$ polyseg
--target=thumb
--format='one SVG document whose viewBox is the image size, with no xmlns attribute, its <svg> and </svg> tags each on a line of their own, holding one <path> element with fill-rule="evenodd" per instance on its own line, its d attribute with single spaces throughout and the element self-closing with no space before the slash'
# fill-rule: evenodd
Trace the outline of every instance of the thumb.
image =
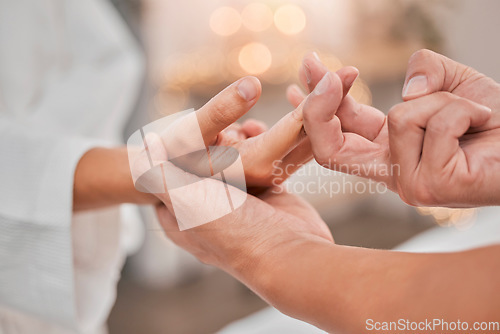
<svg viewBox="0 0 500 334">
<path fill-rule="evenodd" d="M 444 91 L 451 92 L 462 83 L 477 72 L 471 69 L 471 68 L 432 51 L 423 49 L 416 52 L 410 57 L 402 95 L 404 101 L 412 100 L 425 95 L 440 91 Z"/>
<path fill-rule="evenodd" d="M 258 100 L 261 94 L 261 85 L 259 80 L 254 77 L 246 77 L 237 81 L 226 88 L 196 112 L 196 114 L 202 135 L 206 146 L 214 144 L 219 133 L 231 124 L 235 122 L 252 108 Z"/>
</svg>

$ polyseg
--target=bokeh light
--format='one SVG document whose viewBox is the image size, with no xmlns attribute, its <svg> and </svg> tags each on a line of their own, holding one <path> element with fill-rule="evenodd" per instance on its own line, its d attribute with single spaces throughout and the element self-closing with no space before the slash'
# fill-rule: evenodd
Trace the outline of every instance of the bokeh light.
<svg viewBox="0 0 500 334">
<path fill-rule="evenodd" d="M 213 31 L 217 34 L 223 36 L 228 36 L 233 34 L 237 32 L 240 28 L 242 23 L 241 21 L 241 17 L 238 11 L 233 8 L 229 7 L 220 7 L 213 12 L 210 18 L 210 26 Z"/>
<path fill-rule="evenodd" d="M 287 4 L 277 9 L 274 16 L 274 21 L 276 26 L 278 30 L 285 34 L 289 35 L 293 35 L 299 33 L 305 28 L 306 24 L 306 17 L 302 9 L 296 5 L 291 4 Z"/>
<path fill-rule="evenodd" d="M 273 13 L 271 9 L 266 5 L 262 3 L 251 3 L 243 9 L 242 14 L 241 14 L 244 26 L 248 29 L 255 32 L 261 32 L 266 30 L 272 25 L 273 21 Z"/>
<path fill-rule="evenodd" d="M 268 70 L 272 63 L 272 56 L 270 51 L 268 47 L 260 43 L 253 42 L 248 44 L 243 47 L 239 53 L 238 61 L 240 65 L 247 73 L 256 75 L 263 73 Z"/>
</svg>

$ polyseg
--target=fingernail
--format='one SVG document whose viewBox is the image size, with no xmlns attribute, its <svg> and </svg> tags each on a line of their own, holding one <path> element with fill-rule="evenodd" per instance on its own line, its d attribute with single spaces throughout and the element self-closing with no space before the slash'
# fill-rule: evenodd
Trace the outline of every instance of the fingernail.
<svg viewBox="0 0 500 334">
<path fill-rule="evenodd" d="M 306 80 L 308 85 L 311 83 L 311 72 L 309 67 L 305 62 L 303 65 L 304 67 L 304 71 L 306 76 Z"/>
<path fill-rule="evenodd" d="M 426 94 L 428 90 L 428 82 L 427 77 L 422 75 L 418 75 L 409 80 L 409 81 L 405 88 L 403 93 L 403 97 L 407 97 L 419 95 Z"/>
<path fill-rule="evenodd" d="M 331 72 L 327 72 L 317 85 L 314 90 L 314 92 L 316 95 L 320 95 L 325 93 L 327 91 L 331 84 Z"/>
<path fill-rule="evenodd" d="M 318 54 L 316 53 L 318 52 L 314 52 L 312 53 L 315 58 L 319 61 L 321 61 Z"/>
<path fill-rule="evenodd" d="M 256 98 L 258 91 L 256 85 L 251 81 L 254 81 L 249 78 L 245 78 L 239 82 L 237 87 L 239 95 L 246 101 L 250 101 Z"/>
</svg>

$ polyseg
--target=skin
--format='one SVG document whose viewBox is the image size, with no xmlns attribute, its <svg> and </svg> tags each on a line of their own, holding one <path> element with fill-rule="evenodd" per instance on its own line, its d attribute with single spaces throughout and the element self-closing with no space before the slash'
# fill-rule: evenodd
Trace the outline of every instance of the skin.
<svg viewBox="0 0 500 334">
<path fill-rule="evenodd" d="M 230 214 L 209 223 L 180 232 L 168 194 L 158 195 L 165 205 L 157 205 L 157 212 L 161 225 L 170 239 L 205 263 L 219 267 L 240 280 L 270 304 L 286 314 L 313 324 L 326 331 L 337 333 L 365 333 L 366 320 L 385 321 L 397 321 L 402 318 L 418 322 L 436 318 L 450 322 L 458 320 L 473 323 L 479 321 L 498 321 L 499 299 L 491 297 L 500 294 L 500 268 L 497 260 L 500 255 L 500 245 L 465 252 L 445 254 L 415 254 L 357 248 L 335 245 L 327 226 L 317 213 L 308 203 L 296 196 L 274 189 L 270 189 L 259 198 L 249 195 L 244 205 Z M 191 179 L 189 183 L 199 185 L 190 198 L 184 198 L 177 205 L 192 207 L 192 197 L 204 198 L 215 185 L 196 183 L 195 176 L 170 165 L 166 172 L 179 178 L 186 177 Z M 212 196 L 207 204 L 216 201 Z M 421 333 L 433 333 L 424 329 Z"/>
<path fill-rule="evenodd" d="M 421 50 L 411 57 L 403 90 L 405 102 L 392 107 L 387 117 L 377 109 L 357 103 L 351 98 L 342 99 L 342 87 L 336 74 L 330 72 L 314 57 L 308 58 L 311 79 L 308 86 L 311 90 L 320 80 L 324 80 L 332 93 L 318 95 L 308 100 L 304 107 L 304 127 L 310 138 L 315 159 L 325 167 L 369 178 L 384 183 L 408 204 L 422 206 L 468 207 L 500 204 L 500 132 L 500 84 L 471 68 L 428 50 Z M 427 78 L 427 85 L 413 93 L 407 89 L 409 81 L 418 76 Z M 289 100 L 295 104 L 300 100 L 301 93 L 293 89 L 289 94 Z M 318 100 L 323 100 L 328 107 L 317 108 Z M 390 175 L 384 171 L 391 171 Z"/>
<path fill-rule="evenodd" d="M 159 196 L 164 205 L 157 205 L 158 217 L 169 238 L 204 262 L 221 268 L 243 282 L 269 303 L 284 313 L 313 324 L 329 332 L 342 333 L 366 333 L 366 320 L 384 321 L 442 319 L 449 322 L 464 321 L 470 324 L 483 321 L 498 322 L 500 285 L 499 246 L 492 246 L 463 252 L 444 254 L 416 254 L 355 248 L 335 245 L 324 223 L 311 206 L 295 196 L 271 189 L 258 198 L 250 195 L 244 205 L 232 213 L 207 224 L 180 232 L 167 194 Z M 310 125 L 305 127 L 317 160 L 322 148 L 316 145 L 321 142 L 334 150 L 326 152 L 326 158 L 332 157 L 327 153 L 335 154 L 335 158 L 358 163 L 373 163 L 374 156 L 379 164 L 391 164 L 394 159 L 389 137 L 393 134 L 385 117 L 375 109 L 359 105 L 344 96 L 337 73 L 326 75 L 328 82 L 318 90 L 314 84 L 313 74 L 309 73 L 308 87 L 317 91 L 310 94 L 304 104 L 304 121 Z M 487 132 L 493 118 L 484 106 L 439 92 L 435 101 L 426 96 L 407 98 L 410 107 L 405 112 L 420 110 L 416 120 L 406 121 L 414 126 L 420 124 L 420 129 L 408 129 L 409 133 L 422 133 L 422 122 L 447 109 L 444 103 L 457 101 L 458 114 L 445 113 L 447 117 L 458 117 Z M 455 142 L 459 132 L 443 131 L 442 137 L 450 139 L 455 150 L 443 151 L 453 157 L 464 148 Z M 290 99 L 301 103 L 301 93 L 293 88 L 287 91 Z M 391 178 L 386 182 L 398 191 L 404 181 Z M 170 165 L 169 171 L 190 178 L 194 176 Z M 197 195 L 203 197 L 209 188 L 200 186 Z M 427 134 L 423 133 L 423 141 L 412 144 L 423 148 Z M 419 98 L 428 108 L 418 109 Z M 457 122 L 464 130 L 468 123 Z M 499 331 L 494 328 L 484 333 L 494 333 Z M 424 328 L 421 333 L 434 333 Z M 309 63 L 308 71 L 314 71 Z M 443 332 L 437 327 L 436 333 Z"/>
<path fill-rule="evenodd" d="M 249 120 L 240 125 L 234 123 L 250 110 L 257 102 L 261 94 L 261 84 L 256 77 L 245 77 L 230 85 L 196 112 L 197 117 L 206 146 L 215 145 L 229 146 L 237 148 L 242 158 L 247 185 L 256 192 L 283 181 L 304 163 L 312 159 L 310 144 L 303 131 L 302 112 L 303 105 L 299 105 L 268 130 L 264 124 L 255 120 Z M 110 148 L 94 148 L 83 155 L 76 168 L 74 182 L 73 211 L 93 209 L 124 203 L 157 204 L 158 200 L 155 196 L 137 191 L 132 181 L 126 147 Z M 348 91 L 358 73 L 352 68 L 346 68 L 338 71 L 344 82 L 343 89 Z M 170 140 L 167 133 L 162 140 Z M 247 88 L 242 95 L 240 87 Z M 174 139 L 182 141 L 182 136 Z M 273 164 L 278 160 L 281 164 Z M 278 171 L 288 171 L 282 174 Z"/>
</svg>

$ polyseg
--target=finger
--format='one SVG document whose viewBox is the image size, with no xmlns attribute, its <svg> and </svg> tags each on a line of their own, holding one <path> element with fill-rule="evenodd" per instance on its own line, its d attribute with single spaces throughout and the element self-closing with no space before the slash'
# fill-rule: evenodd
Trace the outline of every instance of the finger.
<svg viewBox="0 0 500 334">
<path fill-rule="evenodd" d="M 299 70 L 299 79 L 308 92 L 312 92 L 317 84 L 329 70 L 320 60 L 316 52 L 314 52 L 306 55 L 303 60 L 301 66 Z"/>
<path fill-rule="evenodd" d="M 392 163 L 398 166 L 401 180 L 409 178 L 417 168 L 421 157 L 426 124 L 431 117 L 447 105 L 460 98 L 449 93 L 435 93 L 394 106 L 389 112 L 388 119 L 389 143 Z"/>
<path fill-rule="evenodd" d="M 310 139 L 314 156 L 319 163 L 324 164 L 340 149 L 343 144 L 344 137 L 342 133 L 340 120 L 335 114 L 342 101 L 342 84 L 338 74 L 327 72 L 306 100 L 303 108 L 304 126 L 307 134 Z"/>
<path fill-rule="evenodd" d="M 287 98 L 291 105 L 295 108 L 297 108 L 300 104 L 304 100 L 306 96 L 302 91 L 298 85 L 294 84 L 288 87 L 286 93 Z"/>
<path fill-rule="evenodd" d="M 254 137 L 259 135 L 263 133 L 268 129 L 267 125 L 263 122 L 253 119 L 247 119 L 242 125 L 242 130 L 247 136 L 248 137 Z"/>
<path fill-rule="evenodd" d="M 281 160 L 298 145 L 306 136 L 306 135 L 303 129 L 303 118 L 302 113 L 303 103 L 297 108 L 282 118 L 273 126 L 267 131 L 258 136 L 253 138 L 254 140 L 251 144 L 255 147 L 263 147 L 267 148 L 262 150 L 259 157 L 263 160 L 272 163 L 277 160 Z"/>
<path fill-rule="evenodd" d="M 328 69 L 320 60 L 316 53 L 312 53 L 305 56 L 301 67 L 299 71 L 299 78 L 304 86 L 308 89 L 309 92 L 313 91 L 315 87 L 328 71 Z M 348 66 L 337 71 L 343 85 L 343 96 L 345 97 L 348 93 L 354 82 L 359 75 L 359 70 L 353 66 Z"/>
<path fill-rule="evenodd" d="M 136 155 L 133 161 L 131 161 L 131 171 L 135 187 L 139 191 L 147 193 L 163 193 L 167 191 L 162 179 L 162 175 L 161 164 L 167 161 L 167 155 L 161 139 L 156 133 L 148 133 L 144 138 L 144 149 Z"/>
<path fill-rule="evenodd" d="M 471 76 L 478 74 L 469 67 L 452 60 L 444 56 L 429 50 L 419 50 L 410 57 L 402 94 L 405 101 L 413 99 L 429 94 L 440 91 L 445 91 L 452 92 L 462 82 Z"/>
<path fill-rule="evenodd" d="M 279 166 L 279 170 L 283 172 L 279 176 L 282 182 L 293 174 L 305 164 L 309 162 L 313 157 L 311 143 L 309 138 L 305 138 L 300 144 L 287 155 L 283 159 Z"/>
<path fill-rule="evenodd" d="M 345 67 L 336 72 L 342 82 L 342 86 L 343 90 L 342 94 L 344 98 L 336 114 L 340 120 L 344 131 L 358 134 L 370 140 L 376 138 L 385 123 L 385 114 L 373 107 L 360 104 L 351 96 L 347 95 L 355 80 L 359 75 L 359 71 L 353 67 Z M 299 76 L 302 81 L 306 80 L 306 85 L 313 89 L 327 71 L 327 67 L 322 64 L 318 58 L 311 54 L 305 57 L 301 69 Z M 310 75 L 310 82 L 305 79 Z M 310 70 L 310 74 L 305 74 Z"/>
<path fill-rule="evenodd" d="M 242 125 L 241 125 L 237 123 L 234 123 L 229 125 L 226 129 L 222 131 L 222 135 L 223 133 L 225 137 L 226 135 L 230 141 L 240 141 L 246 139 L 247 137 L 246 133 L 243 130 Z"/>
<path fill-rule="evenodd" d="M 232 84 L 212 99 L 195 113 L 196 114 L 203 138 L 206 146 L 212 145 L 216 140 L 218 134 L 228 126 L 236 121 L 253 107 L 261 95 L 261 85 L 259 80 L 254 77 L 245 77 Z"/>
<path fill-rule="evenodd" d="M 430 117 L 425 129 L 425 134 L 423 146 L 421 162 L 431 169 L 438 172 L 444 169 L 449 163 L 453 163 L 453 158 L 458 157 L 456 153 L 460 150 L 459 139 L 472 127 L 478 127 L 485 124 L 491 118 L 491 109 L 484 106 L 465 99 L 458 99 L 445 106 L 437 113 Z"/>
<path fill-rule="evenodd" d="M 329 72 L 320 82 L 306 100 L 303 111 L 304 117 L 304 125 L 312 146 L 312 150 L 315 158 L 322 166 L 347 173 L 355 173 L 355 175 L 377 179 L 377 166 L 385 148 L 355 133 L 342 133 L 342 123 L 335 114 L 342 101 L 342 84 L 337 74 Z M 364 165 L 366 168 L 358 168 Z"/>
</svg>

